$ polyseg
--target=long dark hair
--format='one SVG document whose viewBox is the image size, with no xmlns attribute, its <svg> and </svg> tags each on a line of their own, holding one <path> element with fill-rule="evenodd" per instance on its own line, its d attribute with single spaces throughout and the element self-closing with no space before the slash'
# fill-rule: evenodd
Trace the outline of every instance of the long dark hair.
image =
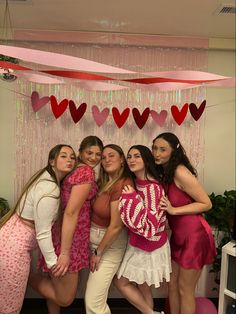
<svg viewBox="0 0 236 314">
<path fill-rule="evenodd" d="M 19 206 L 22 199 L 24 198 L 24 201 L 25 202 L 28 193 L 31 187 L 44 172 L 47 171 L 51 176 L 51 180 L 49 181 L 55 182 L 58 186 L 59 184 L 57 181 L 56 175 L 53 169 L 53 167 L 51 163 L 52 161 L 57 159 L 59 155 L 61 150 L 63 147 L 67 147 L 71 148 L 73 152 L 74 152 L 73 148 L 69 145 L 65 144 L 58 144 L 50 150 L 48 157 L 48 161 L 46 166 L 34 174 L 29 180 L 24 187 L 22 192 L 14 207 L 4 216 L 1 218 L 0 223 L 0 228 L 7 222 L 16 211 Z M 24 206 L 24 203 L 23 202 L 22 210 Z"/>
<path fill-rule="evenodd" d="M 156 165 L 157 170 L 159 175 L 162 179 L 163 184 L 164 183 L 171 183 L 173 180 L 177 166 L 180 165 L 184 165 L 193 175 L 197 176 L 197 172 L 190 162 L 183 147 L 178 138 L 175 134 L 169 132 L 165 132 L 158 135 L 153 141 L 153 146 L 157 139 L 162 139 L 169 143 L 169 144 L 172 149 L 172 153 L 168 163 L 164 170 L 162 166 L 163 165 Z"/>
<path fill-rule="evenodd" d="M 160 181 L 160 177 L 157 171 L 156 167 L 155 160 L 150 149 L 147 147 L 143 145 L 133 145 L 133 146 L 129 148 L 127 155 L 128 155 L 131 149 L 137 149 L 140 153 L 141 156 L 144 163 L 145 171 L 145 177 L 148 181 L 148 177 L 152 177 L 158 181 Z M 135 179 L 135 175 L 133 173 L 133 175 Z"/>
</svg>

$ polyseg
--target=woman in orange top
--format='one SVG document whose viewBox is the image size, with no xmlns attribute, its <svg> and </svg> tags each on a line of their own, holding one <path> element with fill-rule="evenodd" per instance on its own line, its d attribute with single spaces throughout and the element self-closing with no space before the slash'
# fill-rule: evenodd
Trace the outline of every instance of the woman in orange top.
<svg viewBox="0 0 236 314">
<path fill-rule="evenodd" d="M 90 270 L 85 296 L 86 314 L 111 314 L 107 301 L 108 291 L 114 276 L 119 268 L 121 262 L 126 248 L 127 240 L 127 233 L 122 222 L 118 208 L 120 196 L 125 185 L 133 185 L 129 169 L 126 162 L 124 154 L 121 148 L 113 143 L 104 147 L 102 157 L 99 183 L 99 192 L 93 206 L 93 210 L 91 222 L 90 239 L 91 254 L 90 263 Z"/>
</svg>

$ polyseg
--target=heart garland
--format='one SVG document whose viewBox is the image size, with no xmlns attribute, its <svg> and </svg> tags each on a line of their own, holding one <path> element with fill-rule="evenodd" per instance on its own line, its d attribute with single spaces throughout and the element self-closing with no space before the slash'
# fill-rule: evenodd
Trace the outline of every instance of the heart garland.
<svg viewBox="0 0 236 314">
<path fill-rule="evenodd" d="M 99 127 L 102 125 L 103 125 L 107 118 L 109 114 L 109 108 L 104 108 L 104 109 L 100 111 L 98 107 L 95 105 L 93 106 L 92 107 L 92 113 L 94 120 Z"/>
<path fill-rule="evenodd" d="M 128 108 L 124 109 L 122 113 L 120 113 L 118 109 L 115 107 L 113 107 L 112 110 L 112 114 L 115 122 L 119 129 L 120 128 L 124 125 L 124 124 L 128 118 L 130 111 L 130 109 Z"/>
<path fill-rule="evenodd" d="M 150 110 L 150 114 L 155 122 L 161 127 L 163 126 L 167 117 L 167 111 L 165 110 L 163 110 L 159 113 L 153 110 Z"/>
<path fill-rule="evenodd" d="M 179 110 L 180 109 L 176 106 L 175 105 L 171 106 L 171 112 L 174 119 L 178 125 L 181 125 L 183 122 L 187 114 L 188 108 L 188 103 L 185 103 L 183 107 Z"/>
<path fill-rule="evenodd" d="M 56 98 L 53 94 L 51 97 L 50 95 L 51 107 L 52 111 L 56 119 L 57 119 L 64 113 L 68 106 L 69 101 L 67 100 L 69 99 L 64 99 L 60 102 L 58 103 Z"/>
<path fill-rule="evenodd" d="M 191 114 L 195 121 L 198 121 L 202 114 L 205 109 L 206 105 L 206 100 L 204 100 L 199 107 L 198 109 L 195 103 L 190 103 L 189 108 Z"/>
<path fill-rule="evenodd" d="M 132 112 L 134 120 L 135 120 L 137 126 L 141 129 L 143 128 L 149 116 L 150 110 L 149 108 L 145 108 L 145 109 L 141 115 L 139 111 L 137 108 L 133 108 Z"/>
<path fill-rule="evenodd" d="M 31 101 L 32 107 L 35 113 L 36 112 L 40 110 L 40 109 L 50 101 L 50 97 L 46 96 L 40 98 L 38 93 L 37 91 L 33 91 L 31 95 Z"/>
<path fill-rule="evenodd" d="M 77 109 L 76 106 L 73 100 L 70 100 L 69 103 L 69 108 L 72 118 L 75 124 L 76 123 L 83 117 L 83 116 L 87 108 L 87 104 L 86 103 L 82 103 Z"/>
<path fill-rule="evenodd" d="M 31 95 L 31 104 L 34 112 L 37 112 L 50 101 L 52 112 L 57 120 L 66 110 L 69 105 L 70 113 L 74 123 L 78 123 L 81 119 L 85 113 L 87 109 L 87 103 L 82 103 L 77 109 L 75 102 L 72 100 L 64 99 L 59 102 L 54 95 L 49 96 L 44 96 L 40 98 L 37 91 L 33 91 Z M 190 113 L 195 121 L 198 121 L 202 115 L 206 107 L 206 100 L 203 100 L 200 106 L 198 108 L 195 103 L 185 103 L 182 108 L 179 109 L 176 105 L 171 105 L 171 112 L 174 119 L 177 124 L 180 125 L 183 123 L 186 117 L 189 108 Z M 155 122 L 161 127 L 163 126 L 166 120 L 168 114 L 166 110 L 161 110 L 158 114 L 158 112 L 147 107 L 141 114 L 138 108 L 133 108 L 132 112 L 134 120 L 139 129 L 142 129 L 146 123 L 150 115 Z M 105 108 L 101 110 L 96 105 L 92 105 L 92 114 L 95 122 L 99 127 L 104 124 L 109 115 L 109 108 Z M 115 122 L 118 128 L 121 128 L 126 122 L 129 116 L 130 112 L 130 108 L 125 108 L 121 113 L 118 108 L 114 107 L 112 109 L 112 115 Z"/>
</svg>

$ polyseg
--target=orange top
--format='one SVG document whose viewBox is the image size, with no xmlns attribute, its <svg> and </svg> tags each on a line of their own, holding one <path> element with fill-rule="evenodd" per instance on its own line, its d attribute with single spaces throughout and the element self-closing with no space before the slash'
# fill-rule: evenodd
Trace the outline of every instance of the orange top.
<svg viewBox="0 0 236 314">
<path fill-rule="evenodd" d="M 119 200 L 120 196 L 121 196 L 122 190 L 125 185 L 129 185 L 133 186 L 133 184 L 132 179 L 128 178 L 123 178 L 121 179 L 115 183 L 111 190 L 109 191 L 104 192 L 98 195 L 93 205 L 92 216 L 92 222 L 97 225 L 103 227 L 108 227 L 110 223 L 110 216 L 111 218 L 110 208 L 111 202 Z"/>
</svg>

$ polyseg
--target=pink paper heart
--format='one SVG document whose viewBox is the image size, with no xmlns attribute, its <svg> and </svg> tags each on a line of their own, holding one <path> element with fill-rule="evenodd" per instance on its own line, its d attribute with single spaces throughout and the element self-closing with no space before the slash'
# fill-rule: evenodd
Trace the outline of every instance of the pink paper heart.
<svg viewBox="0 0 236 314">
<path fill-rule="evenodd" d="M 99 127 L 105 122 L 109 114 L 109 108 L 104 108 L 104 109 L 100 111 L 98 107 L 95 105 L 93 106 L 92 107 L 92 114 L 94 119 L 96 123 Z"/>
<path fill-rule="evenodd" d="M 50 97 L 46 96 L 39 98 L 39 95 L 37 91 L 33 91 L 31 95 L 31 101 L 32 107 L 35 113 L 36 112 L 40 110 L 40 109 L 50 101 Z"/>
<path fill-rule="evenodd" d="M 163 126 L 167 117 L 167 111 L 165 110 L 163 110 L 159 113 L 154 110 L 151 110 L 150 113 L 154 121 L 161 127 Z"/>
</svg>

